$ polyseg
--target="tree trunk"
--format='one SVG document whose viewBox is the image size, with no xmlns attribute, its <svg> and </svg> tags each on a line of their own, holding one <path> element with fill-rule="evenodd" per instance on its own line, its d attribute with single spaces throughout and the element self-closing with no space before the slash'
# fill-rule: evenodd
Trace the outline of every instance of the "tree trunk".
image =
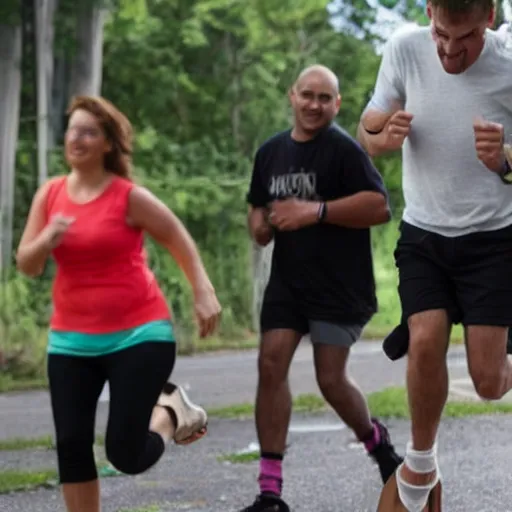
<svg viewBox="0 0 512 512">
<path fill-rule="evenodd" d="M 0 269 L 6 268 L 10 265 L 12 258 L 12 237 L 14 198 L 14 184 L 15 162 L 19 125 L 21 81 L 22 32 L 20 26 L 4 25 L 0 24 L 0 78 L 0 128 Z"/>
<path fill-rule="evenodd" d="M 57 55 L 54 60 L 54 66 L 52 90 L 52 102 L 51 111 L 54 115 L 51 120 L 52 126 L 50 133 L 53 137 L 49 141 L 50 148 L 54 148 L 57 142 L 64 136 L 65 126 L 65 114 L 69 101 L 73 96 L 82 94 L 89 95 L 100 95 L 102 82 L 103 50 L 103 28 L 106 11 L 98 6 L 98 2 L 91 0 L 79 0 L 76 10 L 76 26 L 75 30 L 76 44 L 76 50 L 72 60 L 62 56 Z"/>
<path fill-rule="evenodd" d="M 57 4 L 57 0 L 36 0 L 35 5 L 37 72 L 37 137 L 38 159 L 38 182 L 40 186 L 48 178 L 48 154 L 50 143 L 53 143 L 52 123 L 49 116 L 51 105 L 51 96 L 53 77 L 53 35 L 54 15 Z"/>
<path fill-rule="evenodd" d="M 50 133 L 52 137 L 48 142 L 50 150 L 54 150 L 57 146 L 59 142 L 63 139 L 66 127 L 65 118 L 65 114 L 68 104 L 69 73 L 70 65 L 66 57 L 62 56 L 56 55 L 54 59 L 54 64 L 52 90 L 52 96 L 51 109 L 52 115 L 50 119 L 52 126 Z"/>
<path fill-rule="evenodd" d="M 102 82 L 103 50 L 103 30 L 106 11 L 105 9 L 88 0 L 79 0 L 77 7 L 77 52 L 72 64 L 71 79 L 69 91 L 69 96 L 80 95 L 100 95 Z"/>
</svg>

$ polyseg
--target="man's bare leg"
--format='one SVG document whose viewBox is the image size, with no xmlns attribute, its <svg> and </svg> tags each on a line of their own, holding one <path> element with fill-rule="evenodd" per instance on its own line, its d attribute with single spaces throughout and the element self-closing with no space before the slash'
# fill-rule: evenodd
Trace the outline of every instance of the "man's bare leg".
<svg viewBox="0 0 512 512">
<path fill-rule="evenodd" d="M 288 379 L 289 368 L 296 349 L 302 336 L 295 331 L 288 329 L 276 329 L 265 332 L 262 337 L 260 348 L 258 366 L 258 380 L 256 404 L 256 427 L 261 450 L 260 472 L 259 479 L 261 493 L 281 494 L 282 478 L 282 471 L 281 466 L 286 444 L 287 433 L 291 415 L 292 402 Z"/>
<path fill-rule="evenodd" d="M 325 399 L 337 413 L 344 423 L 352 429 L 358 439 L 363 439 L 374 430 L 366 399 L 357 385 L 347 374 L 346 369 L 350 349 L 346 347 L 316 343 L 314 343 L 314 352 L 316 376 L 319 387 Z"/>
<path fill-rule="evenodd" d="M 508 328 L 493 326 L 468 326 L 465 330 L 469 372 L 473 381 L 476 390 L 480 397 L 487 400 L 496 400 L 501 398 L 512 389 L 512 365 L 507 355 Z"/>
<path fill-rule="evenodd" d="M 404 505 L 426 502 L 433 482 L 437 478 L 436 442 L 437 434 L 442 414 L 448 396 L 448 375 L 446 356 L 451 326 L 447 313 L 443 310 L 431 310 L 412 315 L 409 319 L 410 341 L 407 374 L 407 385 L 412 426 L 411 427 L 412 439 L 407 448 L 405 461 L 399 472 L 398 479 L 400 495 Z"/>
<path fill-rule="evenodd" d="M 331 344 L 314 343 L 314 349 L 316 376 L 320 389 L 325 399 L 337 413 L 341 420 L 351 429 L 370 455 L 378 465 L 382 481 L 386 482 L 403 460 L 395 451 L 391 443 L 387 429 L 376 419 L 372 420 L 366 399 L 356 383 L 348 376 L 346 367 L 350 351 L 350 347 Z"/>
</svg>

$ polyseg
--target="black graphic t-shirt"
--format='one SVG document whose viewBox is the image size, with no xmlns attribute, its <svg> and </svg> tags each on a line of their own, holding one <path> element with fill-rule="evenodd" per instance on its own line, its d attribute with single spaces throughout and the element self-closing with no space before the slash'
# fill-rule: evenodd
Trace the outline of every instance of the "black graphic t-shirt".
<svg viewBox="0 0 512 512">
<path fill-rule="evenodd" d="M 342 323 L 366 323 L 377 309 L 369 229 L 352 229 L 325 223 L 318 223 L 295 231 L 275 231 L 271 274 L 264 301 L 279 302 L 290 300 L 308 319 Z M 381 177 L 359 143 L 337 125 L 333 123 L 312 140 L 305 142 L 298 142 L 291 138 L 291 130 L 279 133 L 266 141 L 257 151 L 247 201 L 254 207 L 267 207 L 272 201 L 292 197 L 315 201 L 328 201 L 346 197 L 365 190 L 382 192 L 387 198 L 387 193 Z"/>
</svg>

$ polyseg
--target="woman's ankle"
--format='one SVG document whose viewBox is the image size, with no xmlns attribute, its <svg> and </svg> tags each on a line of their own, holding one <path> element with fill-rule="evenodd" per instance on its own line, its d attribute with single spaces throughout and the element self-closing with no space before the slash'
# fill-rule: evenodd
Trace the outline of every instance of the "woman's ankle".
<svg viewBox="0 0 512 512">
<path fill-rule="evenodd" d="M 78 483 L 66 483 L 62 485 L 62 491 L 67 510 L 67 512 L 101 512 L 100 499 L 100 491 L 99 480 L 96 479 L 91 481 Z"/>
</svg>

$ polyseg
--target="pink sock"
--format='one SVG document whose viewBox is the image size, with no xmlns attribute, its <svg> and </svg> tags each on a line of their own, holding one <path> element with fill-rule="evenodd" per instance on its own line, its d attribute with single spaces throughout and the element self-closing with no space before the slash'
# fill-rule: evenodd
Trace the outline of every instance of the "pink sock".
<svg viewBox="0 0 512 512">
<path fill-rule="evenodd" d="M 260 462 L 260 474 L 259 478 L 260 490 L 261 493 L 271 493 L 280 496 L 282 487 L 282 460 L 261 457 Z"/>
<path fill-rule="evenodd" d="M 372 452 L 374 448 L 380 444 L 381 438 L 380 431 L 377 424 L 373 423 L 373 431 L 371 435 L 363 441 L 365 447 L 367 451 L 368 452 Z"/>
</svg>

